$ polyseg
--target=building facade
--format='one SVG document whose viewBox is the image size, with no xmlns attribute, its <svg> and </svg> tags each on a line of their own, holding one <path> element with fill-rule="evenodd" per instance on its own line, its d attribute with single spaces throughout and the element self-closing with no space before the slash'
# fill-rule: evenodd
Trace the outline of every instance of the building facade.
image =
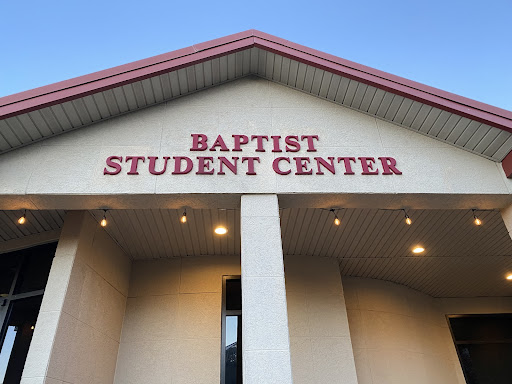
<svg viewBox="0 0 512 384">
<path fill-rule="evenodd" d="M 508 335 L 512 319 L 512 181 L 512 113 L 335 57 L 253 30 L 0 99 L 0 285 L 2 290 L 0 374 L 5 383 L 127 383 L 362 383 L 506 383 L 506 369 L 512 359 L 512 344 Z"/>
</svg>

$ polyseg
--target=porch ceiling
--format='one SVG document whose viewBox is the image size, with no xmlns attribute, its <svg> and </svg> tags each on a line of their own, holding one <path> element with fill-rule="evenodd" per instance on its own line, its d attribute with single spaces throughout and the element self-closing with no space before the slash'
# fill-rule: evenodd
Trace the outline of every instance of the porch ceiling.
<svg viewBox="0 0 512 384">
<path fill-rule="evenodd" d="M 481 227 L 474 226 L 471 210 L 408 210 L 413 222 L 412 226 L 405 225 L 403 212 L 395 210 L 363 209 L 346 209 L 338 212 L 341 222 L 340 227 L 333 225 L 334 215 L 326 209 L 293 208 L 281 210 L 283 250 L 288 257 L 310 256 L 335 258 L 339 263 L 342 275 L 372 278 L 396 282 L 436 297 L 512 296 L 512 282 L 506 280 L 505 275 L 512 272 L 512 242 L 498 211 L 482 211 L 476 213 L 483 222 Z M 143 259 L 217 255 L 240 255 L 240 219 L 238 209 L 187 209 L 187 224 L 179 223 L 183 210 L 149 210 L 112 210 L 107 213 L 108 224 L 105 229 L 133 260 Z M 39 236 L 39 241 L 55 239 L 62 224 L 64 211 L 30 211 L 25 226 L 15 224 L 22 211 L 0 211 L 0 253 L 9 249 L 10 244 L 20 246 L 27 237 Z M 224 236 L 214 235 L 213 230 L 216 225 L 225 225 L 229 232 Z M 422 255 L 414 255 L 410 249 L 419 243 L 427 249 Z M 103 215 L 103 210 L 90 211 L 99 223 Z M 53 237 L 40 237 L 51 233 Z"/>
</svg>

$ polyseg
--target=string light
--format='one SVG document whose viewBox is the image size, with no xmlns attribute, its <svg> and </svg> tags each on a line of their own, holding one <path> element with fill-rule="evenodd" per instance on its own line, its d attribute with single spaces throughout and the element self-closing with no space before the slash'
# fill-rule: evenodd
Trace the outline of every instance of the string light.
<svg viewBox="0 0 512 384">
<path fill-rule="evenodd" d="M 335 218 L 334 219 L 334 225 L 338 226 L 342 223 L 341 222 L 336 213 L 334 209 L 330 209 L 331 210 L 329 211 L 333 213 Z"/>
<path fill-rule="evenodd" d="M 26 221 L 26 210 L 25 210 L 22 216 L 18 219 L 18 223 L 21 225 L 23 225 Z"/>
<path fill-rule="evenodd" d="M 106 212 L 108 211 L 104 210 L 104 213 L 103 218 L 100 223 L 100 224 L 102 227 L 106 227 L 107 225 Z"/>
<path fill-rule="evenodd" d="M 475 225 L 480 226 L 482 223 L 482 221 L 476 216 L 475 209 L 471 210 L 473 211 L 474 223 Z"/>
<path fill-rule="evenodd" d="M 412 223 L 412 221 L 408 214 L 406 213 L 405 208 L 403 211 L 405 215 L 405 222 L 407 225 L 411 225 Z"/>
<path fill-rule="evenodd" d="M 187 222 L 186 211 L 186 209 L 183 213 L 181 218 L 180 219 L 181 223 L 185 223 Z"/>
</svg>

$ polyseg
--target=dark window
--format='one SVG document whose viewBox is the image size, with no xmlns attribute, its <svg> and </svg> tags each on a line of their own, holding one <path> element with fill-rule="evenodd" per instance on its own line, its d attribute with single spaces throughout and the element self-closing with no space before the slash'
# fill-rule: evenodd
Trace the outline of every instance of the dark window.
<svg viewBox="0 0 512 384">
<path fill-rule="evenodd" d="M 497 315 L 475 315 L 449 316 L 450 327 L 467 384 L 511 384 L 510 367 L 512 363 L 512 314 L 499 314 Z"/>
<path fill-rule="evenodd" d="M 0 383 L 7 384 L 14 384 L 20 382 L 23 369 L 35 326 L 51 265 L 56 248 L 56 243 L 52 243 L 0 255 Z"/>
<path fill-rule="evenodd" d="M 242 384 L 242 360 L 241 356 L 242 344 L 242 322 L 241 281 L 239 276 L 225 276 L 223 280 L 222 334 L 221 369 L 221 384 Z"/>
</svg>

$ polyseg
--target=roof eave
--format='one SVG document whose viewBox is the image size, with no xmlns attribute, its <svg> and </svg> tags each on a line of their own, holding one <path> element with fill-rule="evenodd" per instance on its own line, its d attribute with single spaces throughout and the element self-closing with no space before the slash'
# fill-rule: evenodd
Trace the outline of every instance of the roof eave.
<svg viewBox="0 0 512 384">
<path fill-rule="evenodd" d="M 3 119 L 72 100 L 196 64 L 218 57 L 253 47 L 257 47 L 324 70 L 400 95 L 437 108 L 469 118 L 512 133 L 512 112 L 447 92 L 368 67 L 331 55 L 255 30 L 249 30 L 149 58 L 23 92 L 0 98 L 0 119 Z"/>
</svg>

